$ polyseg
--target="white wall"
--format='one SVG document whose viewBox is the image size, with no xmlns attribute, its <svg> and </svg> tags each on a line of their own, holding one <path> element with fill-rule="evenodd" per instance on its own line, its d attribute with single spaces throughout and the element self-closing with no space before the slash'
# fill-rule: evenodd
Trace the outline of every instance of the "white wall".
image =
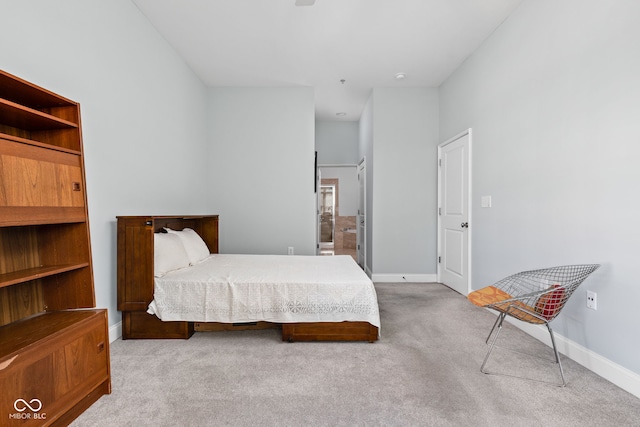
<svg viewBox="0 0 640 427">
<path fill-rule="evenodd" d="M 358 193 L 357 170 L 356 166 L 361 159 L 359 155 L 359 122 L 315 121 L 315 148 L 318 154 L 318 164 L 320 168 L 322 178 L 332 178 L 339 179 L 339 200 L 340 216 L 357 216 Z"/>
<path fill-rule="evenodd" d="M 640 298 L 640 263 L 638 259 L 640 229 L 637 225 L 640 206 L 637 187 L 640 180 L 640 26 L 636 25 L 640 12 L 640 2 L 627 0 L 526 0 L 508 20 L 442 85 L 440 93 L 441 139 L 446 139 L 467 128 L 473 128 L 473 287 L 477 289 L 516 271 L 548 266 L 576 263 L 599 263 L 603 266 L 576 292 L 560 318 L 554 321 L 554 330 L 570 340 L 640 375 L 640 346 L 637 311 Z M 585 301 L 588 288 L 598 293 L 598 311 L 588 310 Z M 480 208 L 481 195 L 492 195 L 493 208 Z"/>
<path fill-rule="evenodd" d="M 436 273 L 437 235 L 437 160 L 438 130 L 438 90 L 433 88 L 374 88 L 372 97 L 373 119 L 373 150 L 375 157 L 372 163 L 368 162 L 366 167 L 373 167 L 372 181 L 366 183 L 372 187 L 372 209 L 369 213 L 372 230 L 372 262 L 374 279 L 399 281 L 402 275 L 420 279 Z"/>
<path fill-rule="evenodd" d="M 76 0 L 53 2 L 46 0 L 1 0 L 2 21 L 0 32 L 0 68 L 80 103 L 82 118 L 87 186 L 97 306 L 109 308 L 109 322 L 112 326 L 121 320 L 116 308 L 116 215 L 205 213 L 204 188 L 192 184 L 203 181 L 205 174 L 203 154 L 206 148 L 205 106 L 206 98 L 203 85 L 152 27 L 129 0 L 94 1 Z"/>
<path fill-rule="evenodd" d="M 209 145 L 207 159 L 208 177 L 203 182 L 212 211 L 220 215 L 220 253 L 287 254 L 287 248 L 293 245 L 296 254 L 315 255 L 316 226 L 314 181 L 314 93 L 312 88 L 210 88 L 208 98 L 209 104 L 208 115 Z"/>
<path fill-rule="evenodd" d="M 356 216 L 358 207 L 358 189 L 357 166 L 353 165 L 346 165 L 344 166 L 320 167 L 321 175 L 322 179 L 339 179 L 338 204 L 339 208 L 338 215 L 343 216 Z"/>
<path fill-rule="evenodd" d="M 315 145 L 318 152 L 318 164 L 356 164 L 362 159 L 358 157 L 359 126 L 358 122 L 341 122 L 317 121 L 315 125 Z"/>
</svg>

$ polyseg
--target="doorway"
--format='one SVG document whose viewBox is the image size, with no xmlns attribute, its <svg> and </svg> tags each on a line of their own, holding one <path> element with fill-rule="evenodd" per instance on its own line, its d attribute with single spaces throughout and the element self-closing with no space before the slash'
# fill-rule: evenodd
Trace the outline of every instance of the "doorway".
<svg viewBox="0 0 640 427">
<path fill-rule="evenodd" d="M 319 165 L 319 171 L 321 178 L 318 187 L 318 224 L 318 250 L 320 255 L 349 255 L 356 259 L 356 237 L 357 185 L 357 170 L 356 165 Z"/>
<path fill-rule="evenodd" d="M 471 229 L 470 225 L 471 211 L 471 162 L 471 128 L 438 146 L 438 269 L 438 281 L 466 296 L 470 292 Z"/>
<path fill-rule="evenodd" d="M 320 185 L 320 204 L 319 208 L 320 212 L 320 249 L 329 248 L 333 249 L 335 246 L 335 219 L 336 205 L 335 201 L 336 185 Z"/>
</svg>

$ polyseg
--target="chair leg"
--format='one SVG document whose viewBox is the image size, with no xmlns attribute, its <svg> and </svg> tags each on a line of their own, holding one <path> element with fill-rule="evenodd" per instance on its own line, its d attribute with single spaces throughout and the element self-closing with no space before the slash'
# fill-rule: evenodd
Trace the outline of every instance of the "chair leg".
<svg viewBox="0 0 640 427">
<path fill-rule="evenodd" d="M 490 343 L 488 351 L 482 364 L 480 370 L 483 373 L 488 373 L 484 369 L 485 366 L 494 347 L 499 335 L 501 331 L 503 321 L 507 314 L 501 312 L 498 317 L 487 339 L 488 344 L 489 339 L 493 333 L 497 325 L 498 328 L 491 343 Z"/>
<path fill-rule="evenodd" d="M 565 387 L 566 386 L 566 382 L 562 365 L 560 359 L 559 354 L 557 349 L 553 332 L 549 324 L 547 323 L 546 325 L 550 334 L 552 344 L 556 361 L 556 363 L 558 363 L 562 381 L 561 387 Z"/>
<path fill-rule="evenodd" d="M 494 324 L 490 334 L 486 341 L 488 342 L 489 348 L 480 369 L 481 372 L 486 374 L 514 376 L 514 375 L 494 373 L 495 372 L 489 372 L 485 370 L 485 366 L 495 346 L 501 331 L 504 320 L 506 316 L 506 313 L 500 313 Z M 555 338 L 552 329 L 548 323 L 546 325 L 550 335 L 556 363 L 558 364 L 562 381 L 561 385 L 557 383 L 551 383 L 562 388 L 566 386 L 566 381 L 558 350 L 555 342 Z M 534 381 L 547 382 L 547 381 L 538 380 L 530 378 L 515 376 L 515 377 Z M 494 338 L 490 340 L 492 333 Z M 521 353 L 515 350 L 510 350 L 519 353 Z M 521 354 L 527 354 L 526 352 Z"/>
<path fill-rule="evenodd" d="M 495 329 L 497 324 L 500 322 L 503 317 L 503 313 L 499 313 L 499 314 L 497 317 L 495 322 L 494 323 L 492 328 L 485 341 L 485 344 L 489 344 L 489 340 L 493 333 Z"/>
</svg>

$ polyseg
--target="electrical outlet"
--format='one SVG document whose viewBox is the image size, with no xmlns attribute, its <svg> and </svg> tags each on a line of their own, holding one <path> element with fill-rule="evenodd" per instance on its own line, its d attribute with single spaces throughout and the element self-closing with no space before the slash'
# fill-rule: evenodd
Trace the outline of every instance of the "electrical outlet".
<svg viewBox="0 0 640 427">
<path fill-rule="evenodd" d="M 288 255 L 294 255 L 294 247 L 288 247 Z"/>
<path fill-rule="evenodd" d="M 592 310 L 597 310 L 597 293 L 592 291 L 587 291 L 587 308 L 594 309 Z"/>
</svg>

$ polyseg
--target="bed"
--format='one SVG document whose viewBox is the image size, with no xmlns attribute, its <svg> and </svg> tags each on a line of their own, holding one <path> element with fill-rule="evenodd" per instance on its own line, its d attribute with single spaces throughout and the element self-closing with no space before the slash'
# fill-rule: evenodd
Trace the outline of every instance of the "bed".
<svg viewBox="0 0 640 427">
<path fill-rule="evenodd" d="M 196 331 L 206 331 L 278 328 L 284 341 L 374 341 L 378 339 L 380 324 L 376 293 L 372 282 L 350 256 L 231 255 L 218 253 L 218 217 L 214 215 L 177 217 L 171 216 L 118 217 L 118 307 L 123 313 L 123 339 L 140 338 L 188 338 Z M 177 241 L 166 234 L 179 235 L 185 244 L 187 261 L 182 253 L 158 245 L 158 239 Z M 206 250 L 187 244 L 196 234 L 206 246 Z"/>
</svg>

